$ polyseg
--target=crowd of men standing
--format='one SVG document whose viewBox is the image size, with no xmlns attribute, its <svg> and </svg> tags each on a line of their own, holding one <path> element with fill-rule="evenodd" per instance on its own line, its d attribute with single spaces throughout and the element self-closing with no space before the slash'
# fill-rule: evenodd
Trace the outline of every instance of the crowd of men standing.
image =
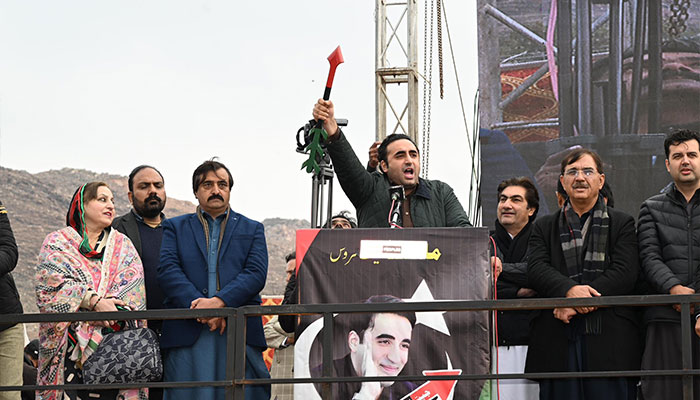
<svg viewBox="0 0 700 400">
<path fill-rule="evenodd" d="M 580 298 L 637 294 L 694 294 L 700 284 L 700 199 L 700 134 L 680 129 L 665 138 L 666 167 L 673 182 L 642 204 L 636 228 L 634 218 L 613 208 L 602 193 L 606 179 L 601 158 L 589 149 L 575 149 L 562 160 L 559 180 L 565 194 L 560 210 L 538 218 L 538 192 L 532 180 L 515 177 L 499 184 L 496 228 L 492 235 L 492 266 L 499 279 L 495 290 L 499 298 L 554 297 Z M 128 183 L 131 211 L 115 219 L 112 226 L 130 238 L 143 264 L 148 309 L 173 308 L 218 308 L 260 304 L 260 293 L 266 281 L 268 260 L 263 225 L 232 210 L 229 200 L 234 177 L 224 164 L 212 160 L 203 163 L 193 172 L 192 187 L 199 204 L 195 213 L 167 219 L 162 211 L 167 201 L 163 176 L 153 166 L 141 165 L 130 172 Z M 538 372 L 681 369 L 681 318 L 695 319 L 695 331 L 700 337 L 700 307 L 685 316 L 678 305 L 650 307 L 641 312 L 633 307 L 580 307 L 498 313 L 498 356 L 507 372 Z M 392 134 L 372 150 L 378 170 L 364 168 L 333 118 L 334 104 L 319 99 L 313 110 L 314 118 L 324 120 L 324 129 L 328 132 L 327 149 L 344 192 L 356 208 L 358 220 L 337 221 L 338 227 L 465 227 L 472 226 L 451 187 L 443 181 L 420 179 L 420 153 L 409 136 Z M 201 318 L 194 320 L 151 321 L 150 326 L 157 331 L 165 354 L 165 381 L 224 380 L 226 321 L 222 318 Z M 548 379 L 516 382 L 505 390 L 501 398 L 580 399 L 636 399 L 640 388 L 644 400 L 681 398 L 681 380 L 677 376 L 636 378 Z M 17 249 L 5 209 L 0 204 L 0 313 L 22 312 L 11 272 L 17 263 Z M 18 368 L 0 368 L 0 386 L 20 384 L 22 341 L 19 325 L 0 324 L 0 359 Z M 250 317 L 247 322 L 246 378 L 269 378 L 261 352 L 267 346 L 260 317 Z M 222 388 L 152 389 L 150 398 L 223 398 Z M 275 320 L 281 334 L 275 347 L 285 348 L 293 343 L 293 321 Z M 401 186 L 405 194 L 397 220 L 390 220 L 391 187 Z M 286 303 L 295 302 L 294 254 L 289 254 Z M 270 399 L 270 385 L 247 385 L 246 399 Z M 700 342 L 696 337 L 692 355 L 696 366 L 700 364 Z M 0 399 L 18 398 L 11 392 L 0 392 Z M 380 389 L 377 399 L 385 398 L 389 390 Z M 700 383 L 695 384 L 696 396 L 700 394 Z M 352 398 L 366 398 L 359 392 Z"/>
<path fill-rule="evenodd" d="M 682 130 L 668 135 L 665 141 L 666 167 L 673 181 L 660 193 L 642 203 L 636 230 L 633 218 L 609 206 L 602 192 L 605 182 L 602 160 L 591 150 L 577 149 L 568 154 L 561 163 L 560 183 L 565 193 L 561 210 L 532 222 L 538 208 L 537 191 L 527 178 L 507 179 L 498 187 L 499 203 L 494 237 L 498 256 L 503 260 L 503 271 L 498 282 L 499 298 L 530 297 L 585 297 L 642 294 L 695 294 L 700 276 L 700 212 L 697 208 L 700 184 L 700 137 L 697 132 Z M 499 354 L 502 358 L 507 372 L 555 372 L 681 369 L 681 317 L 697 320 L 700 310 L 682 316 L 679 305 L 650 307 L 640 311 L 630 307 L 601 308 L 583 307 L 535 311 L 525 318 L 517 312 L 499 313 Z M 638 389 L 637 378 L 541 379 L 537 389 L 525 382 L 505 384 L 501 398 L 522 399 L 538 398 L 545 399 L 682 399 L 681 378 L 676 376 L 644 376 Z M 700 355 L 697 337 L 693 344 L 693 362 L 696 369 Z M 700 394 L 700 386 L 696 380 L 694 384 L 695 395 Z M 525 344 L 530 345 L 526 352 L 515 351 Z M 695 323 L 695 331 L 700 336 L 700 321 Z"/>
<path fill-rule="evenodd" d="M 667 170 L 674 182 L 642 204 L 637 228 L 633 218 L 607 205 L 609 194 L 601 193 L 606 186 L 603 162 L 595 152 L 587 149 L 575 149 L 562 160 L 559 181 L 566 195 L 560 209 L 535 221 L 538 208 L 536 188 L 526 177 L 503 181 L 498 189 L 499 200 L 492 258 L 495 274 L 503 273 L 496 289 L 507 297 L 558 297 L 577 298 L 639 294 L 694 294 L 700 279 L 700 211 L 696 209 L 700 184 L 700 137 L 697 131 L 680 130 L 668 135 L 664 143 Z M 597 308 L 593 307 L 560 308 L 524 314 L 508 313 L 500 323 L 499 335 L 517 372 L 561 372 L 654 369 L 681 369 L 680 318 L 696 318 L 695 331 L 700 337 L 700 309 L 693 315 L 681 316 L 679 306 L 651 307 L 642 313 L 632 307 Z M 314 107 L 313 118 L 325 120 L 324 127 L 329 134 L 329 153 L 337 169 L 340 184 L 358 212 L 361 227 L 385 227 L 390 225 L 385 214 L 391 200 L 386 189 L 391 185 L 403 185 L 408 196 L 402 211 L 403 226 L 470 226 L 459 202 L 452 202 L 452 189 L 442 182 L 419 179 L 419 155 L 417 147 L 406 135 L 389 135 L 378 148 L 380 172 L 365 172 L 340 129 L 333 121 L 334 107 L 331 101 L 319 100 Z M 637 378 L 597 378 L 593 379 L 543 379 L 539 381 L 539 399 L 634 399 L 638 397 Z M 672 376 L 643 377 L 639 391 L 645 400 L 681 398 L 681 378 Z M 536 391 L 527 382 L 514 385 L 513 399 L 534 398 Z M 696 395 L 700 395 L 700 383 L 695 383 Z"/>
</svg>

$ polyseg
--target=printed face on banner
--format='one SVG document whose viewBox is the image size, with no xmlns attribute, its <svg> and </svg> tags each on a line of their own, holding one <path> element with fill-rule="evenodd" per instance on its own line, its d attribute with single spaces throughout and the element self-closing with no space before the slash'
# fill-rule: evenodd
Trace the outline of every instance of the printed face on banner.
<svg viewBox="0 0 700 400">
<path fill-rule="evenodd" d="M 419 398 L 429 392 L 428 398 L 479 398 L 484 381 L 432 381 L 429 376 L 467 373 L 488 374 L 489 358 L 488 312 L 411 311 L 411 303 L 486 299 L 489 293 L 488 232 L 485 228 L 429 228 L 400 230 L 380 229 L 326 229 L 297 231 L 297 258 L 301 260 L 298 272 L 299 304 L 386 304 L 388 309 L 370 313 L 338 311 L 333 317 L 331 349 L 326 348 L 322 339 L 326 333 L 325 319 L 315 315 L 304 315 L 300 319 L 295 340 L 295 378 L 321 378 L 325 369 L 333 377 L 382 377 L 378 382 L 340 382 L 331 384 L 331 398 L 350 400 L 360 393 L 374 399 Z M 320 400 L 323 387 L 319 384 L 295 384 L 294 400 Z M 421 376 L 418 380 L 393 379 L 407 376 Z M 324 354 L 332 360 L 330 367 L 323 363 Z"/>
<path fill-rule="evenodd" d="M 348 337 L 348 343 L 352 353 L 353 365 L 358 376 L 396 376 L 402 371 L 408 360 L 408 356 L 411 343 L 412 325 L 406 317 L 389 313 L 382 313 L 373 315 L 369 328 L 365 330 L 361 341 L 357 332 L 351 331 Z M 382 386 L 390 386 L 394 381 L 382 382 Z"/>
</svg>

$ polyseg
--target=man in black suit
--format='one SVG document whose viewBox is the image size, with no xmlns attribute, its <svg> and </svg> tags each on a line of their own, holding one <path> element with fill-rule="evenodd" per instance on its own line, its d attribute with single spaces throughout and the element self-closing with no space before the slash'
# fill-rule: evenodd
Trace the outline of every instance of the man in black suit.
<svg viewBox="0 0 700 400">
<path fill-rule="evenodd" d="M 590 150 L 580 148 L 572 151 L 562 160 L 560 180 L 569 197 L 560 210 L 535 221 L 530 238 L 528 253 L 528 279 L 530 286 L 542 297 L 584 298 L 588 297 L 625 295 L 633 292 L 640 267 L 634 221 L 632 217 L 607 206 L 600 192 L 605 182 L 602 162 L 599 156 Z M 543 372 L 629 370 L 640 369 L 641 340 L 635 311 L 629 307 L 602 308 L 590 307 L 578 307 L 539 311 L 533 321 L 525 371 L 529 373 Z M 540 399 L 636 399 L 636 381 L 628 378 L 597 378 L 593 379 L 540 379 Z"/>
</svg>

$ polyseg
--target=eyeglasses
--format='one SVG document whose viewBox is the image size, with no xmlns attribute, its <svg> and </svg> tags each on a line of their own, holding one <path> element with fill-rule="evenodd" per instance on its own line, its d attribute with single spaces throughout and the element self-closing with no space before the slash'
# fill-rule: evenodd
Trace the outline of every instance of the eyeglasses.
<svg viewBox="0 0 700 400">
<path fill-rule="evenodd" d="M 229 188 L 229 184 L 225 181 L 211 182 L 213 181 L 204 181 L 206 182 L 202 182 L 200 186 L 205 190 L 209 190 L 213 188 L 215 184 L 217 185 L 220 190 L 226 190 Z"/>
<path fill-rule="evenodd" d="M 598 172 L 594 169 L 592 168 L 588 168 L 578 169 L 573 168 L 566 170 L 564 173 L 565 176 L 573 178 L 578 176 L 579 172 L 583 174 L 584 177 L 589 178 L 595 175 Z"/>
</svg>

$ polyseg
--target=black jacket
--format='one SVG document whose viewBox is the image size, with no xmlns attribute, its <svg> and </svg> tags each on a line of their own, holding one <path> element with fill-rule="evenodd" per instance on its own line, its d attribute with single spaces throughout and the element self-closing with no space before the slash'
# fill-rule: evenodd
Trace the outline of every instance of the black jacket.
<svg viewBox="0 0 700 400">
<path fill-rule="evenodd" d="M 587 369 L 591 371 L 612 370 L 636 370 L 640 368 L 641 349 L 640 323 L 633 307 L 599 308 L 595 313 L 601 313 L 601 334 L 585 336 L 587 350 L 585 354 Z M 558 222 L 561 209 L 554 213 L 543 217 L 534 222 L 528 249 L 528 278 L 530 286 L 542 297 L 565 297 L 568 290 L 579 283 L 569 278 L 560 241 Z M 615 296 L 633 293 L 639 270 L 637 242 L 633 217 L 608 207 L 610 223 L 604 270 L 590 285 L 604 296 Z M 532 322 L 525 372 L 554 372 L 567 370 L 569 325 L 555 318 L 551 309 L 539 310 Z M 588 235 L 584 240 L 584 252 L 588 244 Z M 576 323 L 575 319 L 583 317 L 575 316 L 570 323 Z"/>
<path fill-rule="evenodd" d="M 140 257 L 142 255 L 142 249 L 140 236 L 139 229 L 137 223 L 137 218 L 133 211 L 133 210 L 119 217 L 115 218 L 112 224 L 113 228 L 127 236 L 131 240 Z"/>
<path fill-rule="evenodd" d="M 291 304 L 298 304 L 298 287 L 296 283 L 297 280 L 296 273 L 293 273 L 290 279 L 287 283 L 285 289 L 282 305 Z M 294 333 L 296 329 L 298 316 L 296 315 L 279 315 L 278 319 L 281 327 L 285 332 L 290 333 Z"/>
<path fill-rule="evenodd" d="M 6 209 L 0 201 L 0 314 L 22 313 L 23 311 L 18 292 L 11 272 L 15 269 L 18 259 L 18 250 L 7 213 Z M 0 332 L 15 325 L 16 324 L 0 323 Z"/>
<path fill-rule="evenodd" d="M 391 185 L 386 175 L 377 171 L 370 173 L 362 165 L 341 130 L 336 139 L 328 142 L 327 147 L 328 152 L 333 162 L 338 180 L 346 195 L 357 210 L 358 226 L 362 228 L 378 228 L 389 227 L 389 214 L 392 203 L 389 191 Z M 411 195 L 410 208 L 412 221 L 415 227 L 467 227 L 471 226 L 464 209 L 449 185 L 441 181 L 420 179 L 415 193 Z"/>
<path fill-rule="evenodd" d="M 512 240 L 504 227 L 497 221 L 495 221 L 496 230 L 491 234 L 496 244 L 495 255 L 502 260 L 502 271 L 497 281 L 497 299 L 511 299 L 518 298 L 517 293 L 519 289 L 528 287 L 527 276 L 527 247 L 533 223 L 528 223 Z M 528 345 L 529 337 L 529 322 L 532 312 L 528 310 L 498 311 L 498 346 Z"/>
<path fill-rule="evenodd" d="M 648 283 L 650 294 L 668 294 L 672 287 L 679 284 L 695 289 L 697 293 L 700 289 L 697 280 L 700 269 L 700 210 L 697 206 L 700 202 L 700 191 L 696 191 L 690 202 L 690 213 L 685 198 L 676 188 L 674 184 L 663 193 L 649 198 L 641 205 L 638 226 L 638 236 L 642 269 Z M 680 321 L 680 314 L 669 306 L 649 307 L 645 316 L 647 321 Z"/>
<path fill-rule="evenodd" d="M 138 218 L 132 209 L 130 212 L 115 219 L 112 224 L 113 228 L 127 236 L 132 242 L 143 262 L 143 243 L 140 235 L 139 224 Z M 157 267 L 149 266 L 143 264 L 144 274 L 144 278 L 146 287 L 147 305 L 147 309 L 163 309 L 165 296 L 157 281 Z M 162 320 L 150 320 L 148 326 L 157 332 L 161 332 Z M 161 214 L 162 221 L 166 217 Z"/>
</svg>

